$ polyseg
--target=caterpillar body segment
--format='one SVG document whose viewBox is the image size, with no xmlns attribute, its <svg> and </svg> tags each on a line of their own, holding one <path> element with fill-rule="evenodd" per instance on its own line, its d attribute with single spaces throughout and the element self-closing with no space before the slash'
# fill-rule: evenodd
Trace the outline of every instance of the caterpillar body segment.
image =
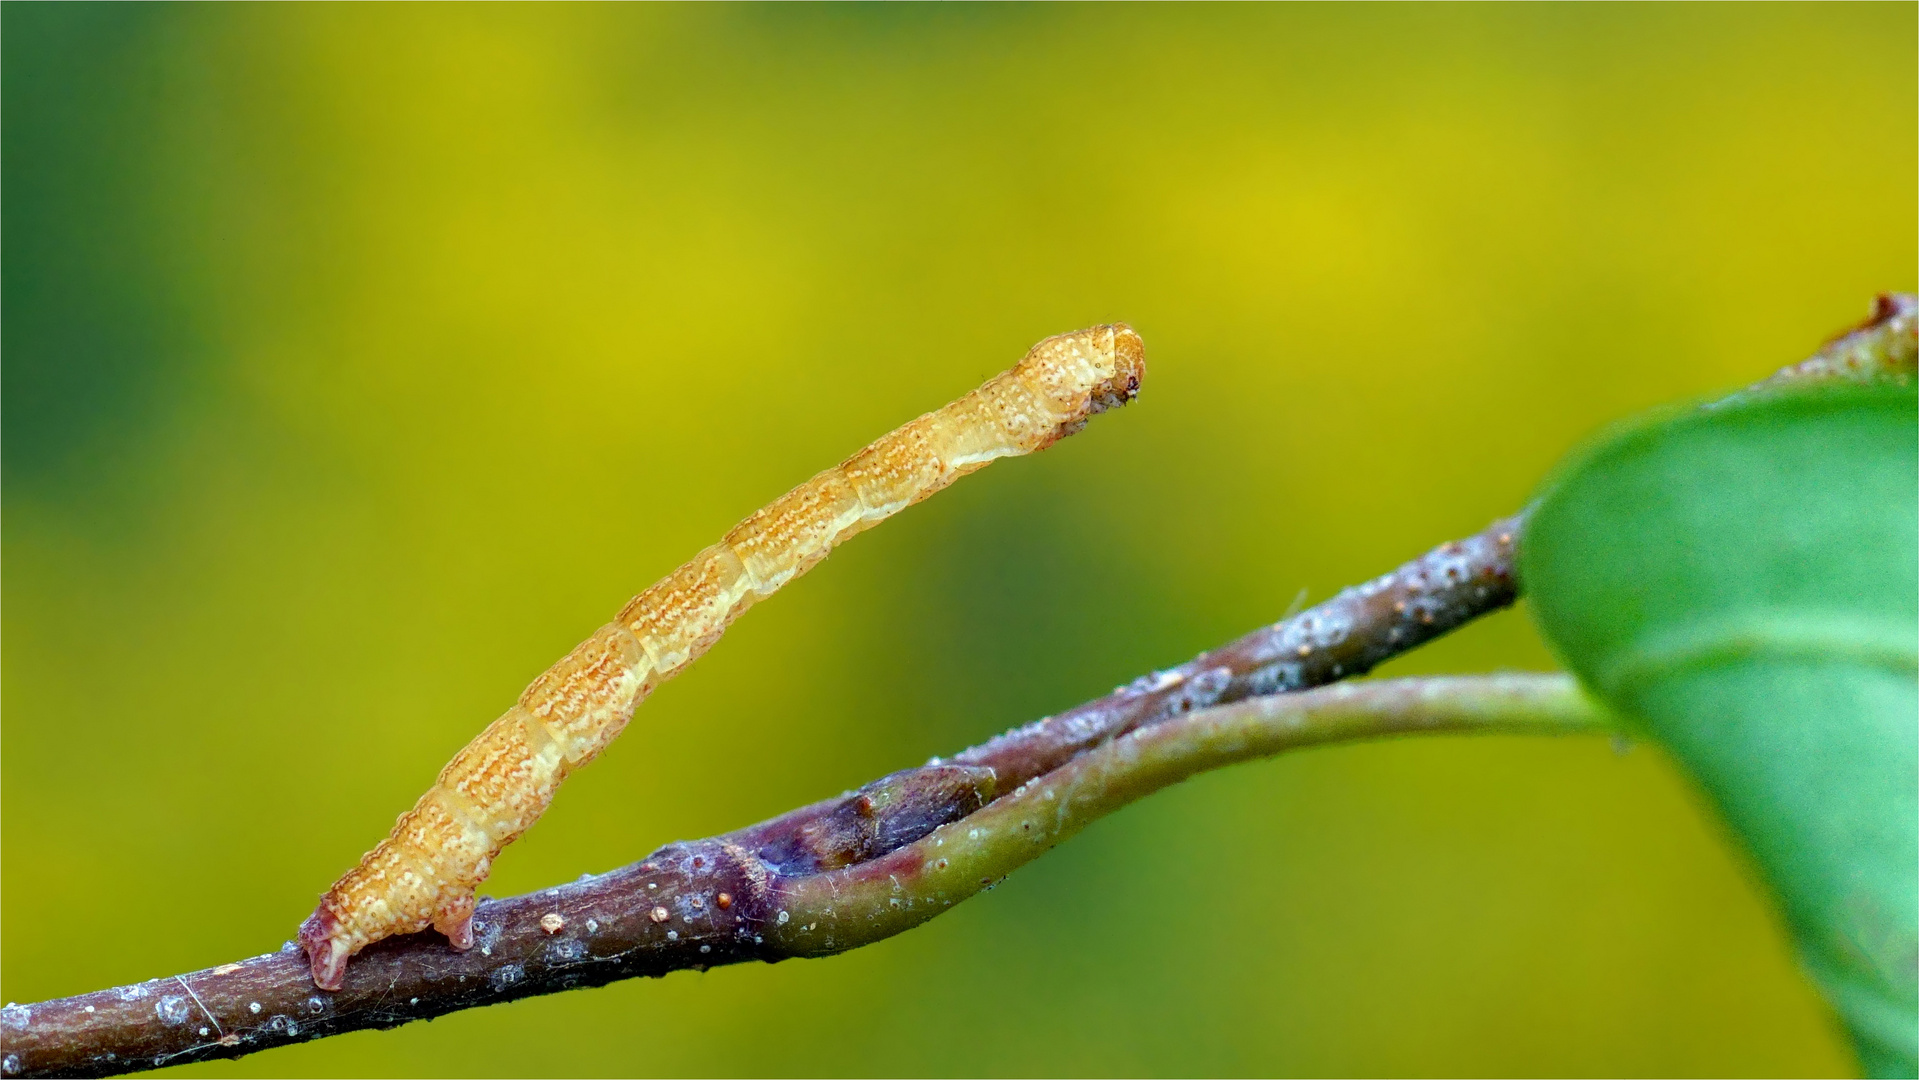
<svg viewBox="0 0 1919 1080">
<path fill-rule="evenodd" d="M 533 825 L 568 775 L 591 760 L 621 732 L 646 694 L 704 653 L 745 609 L 820 562 L 839 543 L 999 458 L 1035 452 L 1080 429 L 1091 415 L 1133 399 L 1144 376 L 1143 343 L 1130 328 L 1118 323 L 1050 338 L 1036 345 L 1018 365 L 940 410 L 923 415 L 804 483 L 741 522 L 722 539 L 634 598 L 617 616 L 530 684 L 516 704 L 459 752 L 390 834 L 329 890 L 299 931 L 317 986 L 340 989 L 348 958 L 376 940 L 433 927 L 459 949 L 471 947 L 474 894 L 500 850 Z"/>
</svg>

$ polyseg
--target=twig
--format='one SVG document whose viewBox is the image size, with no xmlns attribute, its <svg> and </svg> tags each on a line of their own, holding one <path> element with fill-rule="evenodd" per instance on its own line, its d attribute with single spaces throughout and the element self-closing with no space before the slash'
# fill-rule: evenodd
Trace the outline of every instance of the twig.
<svg viewBox="0 0 1919 1080">
<path fill-rule="evenodd" d="M 1418 731 L 1587 731 L 1599 720 L 1562 677 L 1519 677 L 1384 682 L 1282 695 L 1357 674 L 1514 599 L 1513 561 L 1522 514 L 1408 563 L 1399 570 L 1167 671 L 1151 674 L 1101 699 L 1007 733 L 952 759 L 888 776 L 856 791 L 717 838 L 668 845 L 640 863 L 556 888 L 480 905 L 473 950 L 456 954 L 432 933 L 388 939 L 357 958 L 340 993 L 315 991 L 298 947 L 189 974 L 0 1011 L 0 1074 L 97 1076 L 230 1056 L 366 1028 L 384 1028 L 480 1005 L 675 970 L 841 952 L 912 927 L 986 886 L 1105 813 L 1198 771 L 1303 745 Z M 1872 319 L 1752 390 L 1800 379 L 1911 382 L 1919 349 L 1919 299 L 1881 296 Z"/>
<path fill-rule="evenodd" d="M 782 956 L 824 956 L 875 942 L 918 925 L 999 880 L 1106 814 L 1200 772 L 1308 746 L 1412 733 L 1503 732 L 1547 735 L 1593 733 L 1610 729 L 1604 713 L 1565 675 L 1509 675 L 1392 680 L 1332 686 L 1202 710 L 1130 733 L 1087 752 L 965 819 L 944 826 L 916 843 L 848 869 L 782 880 L 772 894 L 789 921 L 764 933 Z"/>
<path fill-rule="evenodd" d="M 209 970 L 5 1010 L 7 1075 L 99 1076 L 243 1054 L 366 1028 L 385 1028 L 462 1009 L 668 971 L 838 953 L 907 930 L 989 885 L 1104 814 L 1195 773 L 1301 746 L 1418 731 L 1586 732 L 1600 727 L 1600 715 L 1564 675 L 1390 681 L 1333 687 L 1197 711 L 1107 742 L 986 807 L 923 833 L 912 843 L 840 869 L 795 874 L 776 870 L 740 844 L 746 833 L 670 845 L 638 864 L 541 892 L 481 904 L 474 949 L 458 954 L 429 934 L 387 939 L 362 953 L 337 993 L 317 992 L 296 946 Z M 882 832 L 902 814 L 918 822 L 927 803 L 908 797 L 881 804 L 877 795 L 900 793 L 883 782 L 835 805 L 865 808 L 864 817 Z M 905 776 L 978 773 L 975 769 L 931 767 Z"/>
<path fill-rule="evenodd" d="M 1915 359 L 1919 357 L 1919 297 L 1911 294 L 1883 294 L 1876 298 L 1872 314 L 1861 324 L 1831 339 L 1809 359 L 1789 366 L 1727 400 L 1736 401 L 1755 393 L 1771 392 L 1789 385 L 1807 381 L 1830 381 L 1909 384 L 1915 377 Z"/>
</svg>

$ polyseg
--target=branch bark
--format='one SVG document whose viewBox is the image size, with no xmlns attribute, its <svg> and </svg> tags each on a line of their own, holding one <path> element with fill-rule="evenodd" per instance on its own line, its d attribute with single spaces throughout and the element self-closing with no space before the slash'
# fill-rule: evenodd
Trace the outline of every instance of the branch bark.
<svg viewBox="0 0 1919 1080">
<path fill-rule="evenodd" d="M 973 780 L 984 773 L 977 767 L 933 766 L 887 777 L 809 817 L 819 836 L 839 836 L 839 820 L 862 822 L 861 836 L 901 828 L 921 835 L 878 856 L 832 868 L 794 871 L 775 867 L 747 845 L 767 839 L 767 826 L 664 847 L 639 863 L 536 893 L 481 904 L 474 949 L 458 954 L 428 933 L 387 939 L 360 954 L 339 993 L 316 990 L 297 946 L 217 968 L 6 1010 L 8 1076 L 100 1076 L 225 1057 L 367 1028 L 387 1028 L 457 1010 L 676 970 L 835 954 L 903 932 L 980 891 L 1105 814 L 1196 773 L 1297 747 L 1414 732 L 1518 731 L 1551 734 L 1599 731 L 1604 719 L 1566 676 L 1550 675 L 1384 681 L 1272 696 L 1184 714 L 1103 743 L 981 809 Z"/>
<path fill-rule="evenodd" d="M 1411 680 L 1311 690 L 1357 673 L 1515 600 L 1513 560 L 1523 513 L 1436 549 L 1390 573 L 1169 670 L 1150 674 L 1105 697 L 1007 733 L 950 759 L 887 776 L 861 789 L 722 836 L 668 845 L 637 864 L 539 892 L 480 904 L 474 949 L 457 954 L 433 933 L 388 939 L 359 954 L 340 992 L 317 991 L 297 946 L 215 968 L 62 999 L 0 1008 L 0 1076 L 99 1076 L 243 1054 L 355 1030 L 384 1028 L 482 1005 L 668 971 L 837 953 L 902 932 L 975 893 L 1106 813 L 1199 771 L 1307 745 L 1418 731 L 1594 731 L 1603 721 L 1563 676 Z M 1919 298 L 1888 295 L 1867 322 L 1743 394 L 1805 380 L 1912 381 L 1919 342 Z"/>
<path fill-rule="evenodd" d="M 1019 728 L 954 757 L 882 778 L 846 796 L 813 804 L 723 836 L 668 845 L 641 862 L 549 890 L 481 904 L 475 916 L 475 948 L 457 954 L 435 933 L 388 938 L 358 955 L 338 993 L 316 990 L 298 946 L 193 973 L 0 1011 L 0 1074 L 100 1076 L 225 1057 L 366 1028 L 382 1028 L 515 998 L 712 965 L 836 952 L 877 938 L 863 935 L 829 947 L 816 938 L 819 923 L 853 917 L 854 908 L 783 899 L 807 880 L 829 889 L 859 885 L 858 870 L 882 865 L 938 830 L 1023 798 L 1026 786 L 1105 746 L 1137 745 L 1120 737 L 1177 724 L 1176 730 L 1207 730 L 1209 707 L 1320 685 L 1354 674 L 1512 601 L 1516 519 L 1506 519 L 1463 541 L 1445 544 L 1395 571 L 1164 672 L 1155 672 L 1092 702 Z M 927 904 L 914 902 L 915 923 L 936 913 Z M 891 912 L 897 898 L 876 901 Z"/>
</svg>

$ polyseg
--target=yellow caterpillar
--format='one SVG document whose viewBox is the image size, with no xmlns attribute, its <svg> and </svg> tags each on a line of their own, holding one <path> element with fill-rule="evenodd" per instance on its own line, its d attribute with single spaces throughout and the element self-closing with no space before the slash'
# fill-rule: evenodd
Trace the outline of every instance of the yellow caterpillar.
<svg viewBox="0 0 1919 1080">
<path fill-rule="evenodd" d="M 434 927 L 459 950 L 471 947 L 475 891 L 501 849 L 533 825 L 568 774 L 595 758 L 622 730 L 649 691 L 703 654 L 742 611 L 823 560 L 835 545 L 999 458 L 1031 453 L 1081 429 L 1091 415 L 1132 400 L 1144 375 L 1143 343 L 1129 327 L 1115 323 L 1039 342 L 1015 367 L 940 410 L 923 415 L 806 482 L 743 521 L 721 540 L 630 601 L 617 616 L 530 684 L 517 703 L 452 758 L 433 786 L 362 861 L 333 885 L 299 931 L 317 986 L 339 990 L 349 957 L 376 940 Z"/>
</svg>

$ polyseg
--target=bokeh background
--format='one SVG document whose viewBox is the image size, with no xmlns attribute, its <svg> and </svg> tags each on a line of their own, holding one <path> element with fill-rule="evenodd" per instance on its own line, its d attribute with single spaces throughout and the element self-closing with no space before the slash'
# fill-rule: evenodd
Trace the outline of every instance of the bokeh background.
<svg viewBox="0 0 1919 1080">
<path fill-rule="evenodd" d="M 1141 400 L 1037 458 L 1000 464 L 863 538 L 741 622 L 714 653 L 650 700 L 628 733 L 498 865 L 490 892 L 520 892 L 634 860 L 661 843 L 739 826 L 1054 711 L 1272 619 L 1519 506 L 1552 462 L 1607 420 L 1765 375 L 1864 314 L 1873 292 L 1915 284 L 1915 6 L 224 6 L 8 4 L 4 10 L 4 719 L 0 998 L 30 1002 L 273 950 L 467 738 L 627 598 L 770 498 L 891 427 L 972 387 L 1046 334 L 1122 318 L 1144 333 L 1152 370 Z M 210 1075 L 1835 1074 L 1854 1064 L 1792 960 L 1775 912 L 1688 785 L 1656 750 L 1585 739 L 1457 738 L 1322 749 L 1203 777 L 1132 807 L 926 928 L 848 956 L 625 983 L 178 1071 Z M 1394 675 L 1552 667 L 1522 607 L 1388 666 Z"/>
</svg>

